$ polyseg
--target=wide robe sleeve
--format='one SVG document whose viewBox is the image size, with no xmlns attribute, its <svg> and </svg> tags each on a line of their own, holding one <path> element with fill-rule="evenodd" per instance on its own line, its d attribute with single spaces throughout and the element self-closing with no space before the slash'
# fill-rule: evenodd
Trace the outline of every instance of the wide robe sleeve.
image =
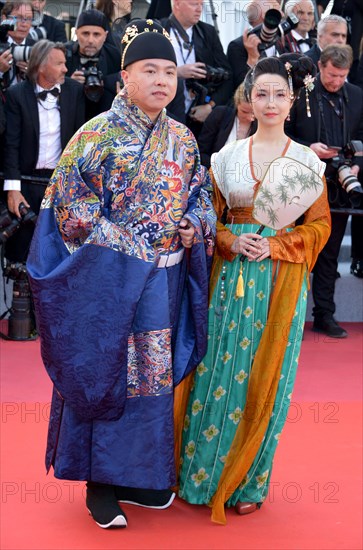
<svg viewBox="0 0 363 550">
<path fill-rule="evenodd" d="M 115 173 L 110 173 L 109 166 L 113 164 L 120 171 L 128 168 L 127 160 L 117 161 L 112 162 L 112 157 L 116 156 L 113 150 L 113 141 L 107 133 L 107 124 L 103 122 L 96 127 L 89 130 L 87 124 L 74 136 L 64 152 L 46 191 L 43 203 L 43 208 L 53 208 L 57 225 L 64 243 L 68 250 L 72 253 L 84 244 L 94 244 L 135 255 L 140 258 L 146 259 L 145 250 L 152 255 L 151 249 L 144 240 L 137 237 L 134 232 L 128 231 L 109 220 L 110 197 L 111 193 L 104 186 L 104 182 L 115 177 Z M 107 157 L 109 162 L 103 163 Z"/>
<path fill-rule="evenodd" d="M 231 250 L 231 246 L 237 237 L 227 228 L 221 220 L 225 211 L 226 205 L 226 201 L 217 184 L 211 168 L 210 173 L 213 184 L 213 204 L 217 216 L 216 235 L 216 250 L 218 255 L 222 258 L 231 262 L 237 256 Z"/>
</svg>

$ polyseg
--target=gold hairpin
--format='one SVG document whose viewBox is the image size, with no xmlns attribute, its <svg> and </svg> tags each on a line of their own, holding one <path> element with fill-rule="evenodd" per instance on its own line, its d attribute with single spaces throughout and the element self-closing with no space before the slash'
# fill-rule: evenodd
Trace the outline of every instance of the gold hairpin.
<svg viewBox="0 0 363 550">
<path fill-rule="evenodd" d="M 288 76 L 288 82 L 290 94 L 290 100 L 293 101 L 294 97 L 293 82 L 291 73 L 292 65 L 288 62 L 285 63 L 285 68 L 287 72 Z"/>
<path fill-rule="evenodd" d="M 306 105 L 307 115 L 310 119 L 311 118 L 311 114 L 309 98 L 309 92 L 311 92 L 314 88 L 314 77 L 309 73 L 308 73 L 303 80 L 305 89 Z"/>
</svg>

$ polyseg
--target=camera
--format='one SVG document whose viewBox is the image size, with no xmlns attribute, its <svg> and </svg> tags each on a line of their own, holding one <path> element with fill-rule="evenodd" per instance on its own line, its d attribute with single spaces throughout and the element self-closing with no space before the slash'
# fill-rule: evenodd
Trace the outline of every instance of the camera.
<svg viewBox="0 0 363 550">
<path fill-rule="evenodd" d="M 6 266 L 2 265 L 4 278 L 13 280 L 13 296 L 9 319 L 7 339 L 14 340 L 31 340 L 36 337 L 34 312 L 32 307 L 31 292 L 28 280 L 26 268 L 24 263 L 16 262 L 6 262 Z M 0 204 L 0 244 L 4 244 L 18 229 L 24 223 L 35 223 L 37 219 L 36 215 L 31 209 L 26 207 L 24 203 L 20 203 L 19 208 L 21 216 L 20 220 L 11 213 L 4 204 Z"/>
<path fill-rule="evenodd" d="M 16 340 L 32 340 L 36 338 L 35 318 L 32 303 L 31 292 L 25 264 L 21 263 L 7 263 L 3 268 L 4 277 L 14 280 L 13 287 L 13 295 L 8 324 L 8 334 L 5 339 Z"/>
<path fill-rule="evenodd" d="M 9 211 L 5 205 L 0 205 L 0 244 L 4 244 L 7 240 L 10 237 L 17 231 L 21 224 L 31 222 L 35 224 L 37 219 L 36 215 L 29 207 L 28 209 L 22 201 L 19 206 L 19 211 L 21 216 L 20 219 L 13 215 Z"/>
<path fill-rule="evenodd" d="M 81 61 L 82 65 L 81 69 L 85 77 L 84 90 L 86 97 L 91 101 L 96 103 L 100 100 L 102 96 L 104 91 L 103 78 L 103 74 L 98 68 L 98 58 L 85 59 Z"/>
<path fill-rule="evenodd" d="M 37 41 L 48 38 L 47 37 L 47 32 L 45 28 L 41 26 L 34 26 L 30 29 L 29 34 L 30 38 L 31 38 L 35 41 Z"/>
<path fill-rule="evenodd" d="M 273 8 L 266 11 L 263 23 L 255 27 L 248 32 L 248 36 L 255 33 L 260 38 L 261 42 L 258 46 L 258 51 L 263 51 L 273 45 L 280 37 L 285 35 L 297 26 L 299 22 L 299 20 L 295 14 L 290 14 L 285 20 L 281 21 L 282 17 L 281 12 Z"/>
<path fill-rule="evenodd" d="M 16 23 L 11 19 L 6 19 L 1 21 L 0 22 L 0 43 L 6 42 L 7 38 L 8 32 L 16 30 Z"/>
<path fill-rule="evenodd" d="M 189 110 L 196 105 L 202 105 L 209 101 L 211 93 L 215 90 L 215 88 L 225 80 L 229 80 L 230 73 L 222 67 L 214 67 L 209 65 L 205 65 L 206 77 L 202 79 L 186 79 L 185 84 L 187 89 L 193 92 L 194 98 Z M 202 80 L 204 84 L 201 84 L 200 80 Z"/>
<path fill-rule="evenodd" d="M 228 71 L 221 67 L 214 67 L 207 65 L 205 65 L 206 75 L 205 79 L 206 79 L 208 83 L 217 84 L 218 84 L 225 80 L 229 80 L 230 74 Z"/>
<path fill-rule="evenodd" d="M 42 25 L 43 21 L 43 15 L 38 12 L 35 12 L 32 24 L 32 27 L 29 32 L 29 36 L 35 41 L 41 40 L 43 39 L 47 39 L 47 32 L 44 26 Z"/>
<path fill-rule="evenodd" d="M 193 100 L 188 111 L 189 112 L 194 106 L 198 105 L 202 105 L 208 102 L 208 97 L 209 95 L 208 88 L 199 83 L 197 80 L 191 79 L 186 79 L 186 85 L 187 89 L 193 92 L 194 99 Z"/>
<path fill-rule="evenodd" d="M 23 45 L 11 44 L 7 43 L 7 38 L 8 32 L 16 30 L 16 24 L 13 20 L 7 19 L 0 22 L 0 56 L 5 50 L 10 50 L 15 62 L 20 61 L 28 61 L 29 57 L 30 57 L 31 47 Z"/>
<path fill-rule="evenodd" d="M 342 150 L 337 156 L 332 158 L 331 167 L 337 170 L 339 182 L 342 187 L 347 193 L 352 206 L 358 208 L 360 205 L 363 198 L 363 190 L 361 185 L 356 176 L 352 174 L 350 169 L 353 163 L 354 157 L 363 157 L 363 142 L 359 140 L 351 140 Z"/>
</svg>

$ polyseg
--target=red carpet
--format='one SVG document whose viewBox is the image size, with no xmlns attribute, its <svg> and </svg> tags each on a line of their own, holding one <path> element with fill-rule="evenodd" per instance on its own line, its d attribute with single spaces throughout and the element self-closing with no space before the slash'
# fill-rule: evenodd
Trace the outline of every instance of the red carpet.
<svg viewBox="0 0 363 550">
<path fill-rule="evenodd" d="M 363 546 L 362 533 L 362 324 L 345 324 L 350 338 L 341 341 L 333 340 L 306 330 L 292 406 L 276 457 L 269 497 L 261 509 L 250 516 L 238 517 L 232 509 L 227 513 L 228 525 L 223 527 L 211 523 L 209 509 L 189 505 L 178 499 L 166 511 L 155 511 L 124 505 L 130 523 L 126 530 L 105 531 L 96 526 L 88 515 L 84 504 L 83 483 L 60 481 L 44 472 L 44 453 L 51 387 L 42 365 L 39 353 L 39 342 L 1 342 L 1 514 L 0 549 L 7 549 L 203 549 L 286 549 L 290 550 L 327 549 L 361 550 Z"/>
</svg>

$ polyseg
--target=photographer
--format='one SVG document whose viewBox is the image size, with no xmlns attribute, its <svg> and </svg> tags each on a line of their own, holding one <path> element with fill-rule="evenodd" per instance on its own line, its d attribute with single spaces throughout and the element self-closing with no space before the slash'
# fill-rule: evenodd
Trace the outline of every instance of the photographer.
<svg viewBox="0 0 363 550">
<path fill-rule="evenodd" d="M 289 52 L 306 53 L 313 45 L 315 41 L 310 34 L 315 26 L 315 18 L 314 5 L 312 0 L 288 0 L 284 6 L 285 13 L 288 17 L 292 12 L 299 20 L 299 24 L 285 37 L 285 52 Z"/>
<path fill-rule="evenodd" d="M 169 18 L 161 20 L 162 25 L 169 32 L 176 55 L 178 76 L 184 81 L 185 112 L 188 113 L 187 123 L 196 136 L 200 131 L 201 126 L 215 105 L 224 105 L 231 99 L 233 92 L 232 86 L 231 69 L 215 29 L 213 26 L 200 21 L 203 4 L 203 0 L 174 0 L 172 13 Z"/>
<path fill-rule="evenodd" d="M 54 42 L 67 42 L 67 37 L 64 23 L 52 16 L 45 14 L 44 11 L 46 4 L 46 0 L 32 0 L 32 4 L 34 13 L 34 18 L 33 27 L 38 40 L 44 38 Z"/>
<path fill-rule="evenodd" d="M 323 50 L 318 64 L 320 72 L 316 78 L 315 85 L 310 95 L 310 109 L 306 106 L 305 97 L 301 96 L 291 110 L 290 119 L 285 130 L 293 139 L 310 147 L 327 165 L 325 174 L 327 179 L 329 202 L 332 207 L 362 207 L 362 188 L 356 178 L 360 168 L 362 174 L 363 168 L 360 164 L 362 157 L 353 158 L 351 140 L 363 140 L 363 94 L 360 88 L 345 81 L 353 60 L 351 46 L 337 44 L 328 46 Z M 346 227 L 348 214 L 332 213 L 332 229 L 330 238 L 318 258 L 314 271 L 312 288 L 315 307 L 313 311 L 314 321 L 313 330 L 335 338 L 344 338 L 348 333 L 336 322 L 333 316 L 335 312 L 334 294 L 339 252 Z M 347 186 L 348 180 L 351 185 Z"/>
<path fill-rule="evenodd" d="M 5 175 L 4 189 L 7 193 L 7 200 L 9 211 L 20 219 L 19 205 L 23 202 L 26 207 L 31 208 L 37 215 L 44 193 L 47 180 L 51 175 L 65 146 L 75 132 L 84 123 L 84 103 L 82 86 L 66 77 L 65 49 L 63 44 L 42 40 L 34 45 L 30 55 L 26 80 L 13 86 L 8 90 L 6 104 L 7 129 L 5 135 L 4 176 Z M 5 255 L 11 262 L 25 262 L 33 232 L 34 226 L 30 224 L 25 224 L 6 242 Z M 45 184 L 33 183 L 31 177 L 45 179 Z M 22 180 L 22 176 L 29 176 L 28 180 Z"/>
<path fill-rule="evenodd" d="M 76 29 L 77 42 L 66 43 L 67 53 L 67 75 L 84 86 L 86 109 L 86 121 L 106 110 L 109 109 L 116 93 L 116 86 L 107 104 L 103 101 L 104 89 L 104 78 L 120 71 L 121 61 L 120 51 L 110 43 L 106 42 L 108 23 L 106 16 L 98 10 L 92 9 L 81 12 L 77 22 Z"/>
<path fill-rule="evenodd" d="M 243 35 L 235 39 L 229 43 L 227 51 L 228 60 L 232 68 L 234 90 L 243 82 L 243 81 L 249 69 L 254 66 L 261 57 L 266 57 L 275 56 L 283 53 L 284 47 L 280 39 L 272 46 L 261 51 L 259 48 L 261 44 L 261 38 L 255 33 L 249 34 L 250 29 L 246 29 Z M 267 10 L 274 9 L 280 11 L 280 4 L 275 0 L 268 1 L 264 0 L 253 0 L 246 6 L 246 11 L 249 24 L 253 28 L 263 23 Z"/>
<path fill-rule="evenodd" d="M 5 33 L 5 39 L 3 43 L 2 32 L 0 34 L 0 84 L 3 91 L 5 91 L 11 86 L 22 80 L 24 80 L 27 68 L 27 61 L 29 50 L 24 47 L 34 45 L 34 40 L 30 38 L 29 33 L 32 25 L 33 15 L 32 5 L 30 0 L 22 0 L 20 1 L 6 2 L 1 12 L 1 19 L 0 32 L 5 21 L 10 21 L 14 28 Z M 21 46 L 22 48 L 16 50 L 15 59 L 13 54 L 15 46 Z"/>
</svg>

